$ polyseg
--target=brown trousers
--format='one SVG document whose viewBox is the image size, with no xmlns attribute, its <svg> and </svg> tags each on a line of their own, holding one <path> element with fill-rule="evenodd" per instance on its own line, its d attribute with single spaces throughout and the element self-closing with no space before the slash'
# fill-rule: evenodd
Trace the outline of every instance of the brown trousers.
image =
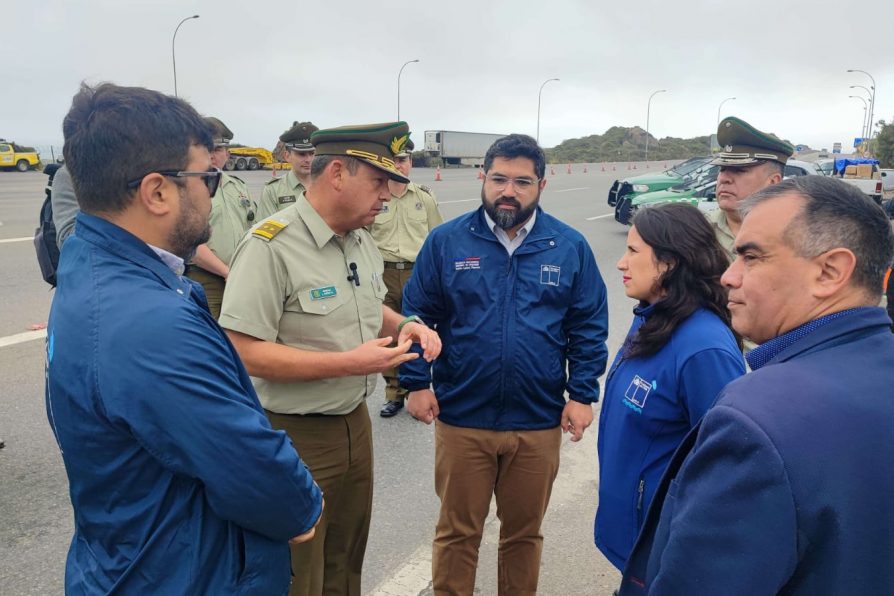
<svg viewBox="0 0 894 596">
<path fill-rule="evenodd" d="M 497 515 L 501 523 L 498 553 L 498 593 L 502 596 L 535 595 L 537 590 L 543 537 L 540 531 L 558 469 L 561 440 L 560 428 L 529 431 L 493 431 L 452 426 L 438 420 L 435 431 L 435 490 L 442 504 L 433 545 L 433 589 L 435 595 L 471 595 L 474 589 L 480 543 L 492 496 L 496 495 Z"/>
<path fill-rule="evenodd" d="M 210 312 L 215 319 L 219 319 L 221 310 L 222 302 L 225 286 L 225 279 L 222 277 L 207 271 L 194 265 L 191 265 L 187 267 L 186 276 L 202 285 L 205 292 Z"/>
<path fill-rule="evenodd" d="M 383 277 L 387 290 L 384 305 L 399 313 L 402 309 L 402 297 L 403 289 L 412 274 L 412 269 L 399 270 L 385 267 Z M 385 392 L 385 401 L 403 401 L 409 392 L 399 386 L 398 368 L 392 368 L 381 373 L 386 383 Z M 392 346 L 396 346 L 396 341 Z"/>
<path fill-rule="evenodd" d="M 322 490 L 325 502 L 324 510 L 312 541 L 291 546 L 292 581 L 289 596 L 317 596 L 328 595 L 360 596 L 362 567 L 370 526 L 373 484 L 373 456 L 371 423 L 366 403 L 362 402 L 352 413 L 341 416 L 311 416 L 285 415 L 267 412 L 272 426 L 286 432 L 292 440 L 295 448 Z"/>
</svg>

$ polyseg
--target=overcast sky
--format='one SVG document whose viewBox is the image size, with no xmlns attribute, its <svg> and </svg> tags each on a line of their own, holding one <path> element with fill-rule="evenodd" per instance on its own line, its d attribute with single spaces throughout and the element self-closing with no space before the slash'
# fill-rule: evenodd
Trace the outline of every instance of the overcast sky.
<svg viewBox="0 0 894 596">
<path fill-rule="evenodd" d="M 613 125 L 646 127 L 647 98 L 654 90 L 667 89 L 651 101 L 650 132 L 657 137 L 688 137 L 715 132 L 719 102 L 732 96 L 722 110 L 797 143 L 830 148 L 837 141 L 848 147 L 860 131 L 864 104 L 847 96 L 868 94 L 849 85 L 872 86 L 868 76 L 845 71 L 857 68 L 872 73 L 879 89 L 874 119 L 894 119 L 894 1 L 870 0 L 855 3 L 795 0 L 571 1 L 567 0 L 359 2 L 355 1 L 112 0 L 6 2 L 0 18 L 0 136 L 28 145 L 62 145 L 61 121 L 81 80 L 143 86 L 173 94 L 171 39 L 179 20 L 197 13 L 201 18 L 183 23 L 176 40 L 178 91 L 202 113 L 219 117 L 235 132 L 235 142 L 272 148 L 279 134 L 295 120 L 309 120 L 321 127 L 394 120 L 397 116 L 397 74 L 404 61 L 420 59 L 402 71 L 400 118 L 408 121 L 419 147 L 425 130 L 443 129 L 498 133 L 536 133 L 538 89 L 547 78 L 560 78 L 543 88 L 540 127 L 541 144 L 550 148 L 565 139 L 601 133 Z"/>
</svg>

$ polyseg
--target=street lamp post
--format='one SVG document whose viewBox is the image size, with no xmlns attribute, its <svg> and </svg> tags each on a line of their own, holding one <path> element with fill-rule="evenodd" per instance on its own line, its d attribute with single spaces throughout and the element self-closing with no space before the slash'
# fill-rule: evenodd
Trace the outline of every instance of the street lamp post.
<svg viewBox="0 0 894 596">
<path fill-rule="evenodd" d="M 400 82 L 403 69 L 409 64 L 421 62 L 419 59 L 414 59 L 406 62 L 402 65 L 399 71 L 397 83 L 397 120 L 400 121 Z"/>
<path fill-rule="evenodd" d="M 719 127 L 721 112 L 723 105 L 728 101 L 735 100 L 738 98 L 734 97 L 730 97 L 721 101 L 718 107 L 717 118 L 717 126 Z"/>
<path fill-rule="evenodd" d="M 177 80 L 176 67 L 176 63 L 175 44 L 177 33 L 182 24 L 189 20 L 196 19 L 200 18 L 198 14 L 185 18 L 179 23 L 175 29 L 172 39 L 172 58 L 173 66 L 174 88 L 175 97 L 178 97 Z"/>
<path fill-rule="evenodd" d="M 867 98 L 863 98 L 860 96 L 856 96 L 869 102 L 868 106 L 871 108 L 871 104 L 873 96 L 873 91 L 864 86 L 860 85 L 851 85 L 850 87 L 851 89 L 858 88 L 862 89 L 867 92 Z M 864 130 L 862 134 L 863 138 L 867 135 L 870 129 L 870 121 L 871 115 L 867 113 L 867 118 L 865 119 Z"/>
<path fill-rule="evenodd" d="M 854 69 L 848 69 L 847 72 L 858 72 L 864 74 L 869 77 L 872 82 L 871 90 L 871 95 L 869 105 L 869 127 L 866 135 L 871 138 L 873 131 L 874 108 L 875 104 L 876 87 L 876 83 L 873 76 L 864 70 Z"/>
<path fill-rule="evenodd" d="M 862 101 L 864 105 L 864 109 L 863 124 L 861 131 L 861 138 L 865 138 L 866 134 L 866 128 L 867 124 L 866 121 L 868 113 L 868 105 L 866 99 L 860 96 L 850 95 L 849 98 L 854 98 L 858 99 Z"/>
<path fill-rule="evenodd" d="M 543 89 L 546 84 L 552 81 L 559 81 L 560 79 L 556 78 L 552 78 L 543 82 L 539 89 L 538 96 L 537 121 L 537 125 L 536 140 L 539 145 L 540 114 L 541 108 L 541 98 Z"/>
<path fill-rule="evenodd" d="M 650 117 L 650 106 L 652 98 L 657 94 L 662 93 L 667 91 L 665 90 L 657 90 L 651 94 L 647 103 L 647 113 L 646 134 L 645 157 L 645 161 L 648 162 L 649 137 Z"/>
</svg>

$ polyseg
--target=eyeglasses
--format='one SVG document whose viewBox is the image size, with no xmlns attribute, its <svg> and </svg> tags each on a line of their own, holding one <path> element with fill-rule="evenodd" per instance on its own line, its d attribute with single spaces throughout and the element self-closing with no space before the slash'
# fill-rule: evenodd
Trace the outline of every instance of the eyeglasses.
<svg viewBox="0 0 894 596">
<path fill-rule="evenodd" d="M 127 183 L 127 189 L 133 189 L 139 187 L 145 177 L 153 173 L 168 177 L 202 177 L 210 196 L 214 196 L 220 184 L 222 176 L 222 170 L 212 166 L 209 170 L 201 172 L 189 171 L 159 170 L 152 172 L 146 174 L 137 179 L 132 180 Z"/>
<path fill-rule="evenodd" d="M 240 205 L 244 208 L 248 209 L 246 217 L 249 224 L 255 220 L 255 213 L 251 205 L 251 201 L 247 198 L 240 198 Z"/>
<path fill-rule="evenodd" d="M 519 177 L 521 178 L 512 178 L 497 174 L 487 174 L 485 179 L 498 189 L 502 190 L 507 187 L 507 185 L 511 183 L 515 189 L 521 192 L 531 191 L 540 180 L 539 178 Z"/>
</svg>

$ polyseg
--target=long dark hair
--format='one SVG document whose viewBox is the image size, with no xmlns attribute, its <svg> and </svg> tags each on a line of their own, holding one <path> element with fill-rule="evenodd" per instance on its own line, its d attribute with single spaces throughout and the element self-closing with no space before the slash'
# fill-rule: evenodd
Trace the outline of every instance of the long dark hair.
<svg viewBox="0 0 894 596">
<path fill-rule="evenodd" d="M 659 276 L 657 283 L 664 296 L 654 305 L 652 314 L 638 330 L 635 336 L 628 341 L 623 353 L 626 358 L 649 356 L 657 352 L 667 343 L 677 327 L 701 306 L 715 314 L 731 329 L 731 316 L 727 307 L 727 292 L 720 282 L 720 278 L 729 264 L 728 257 L 716 238 L 714 231 L 703 214 L 694 206 L 684 203 L 671 203 L 639 210 L 633 220 L 633 225 L 644 242 L 652 248 L 656 261 L 667 265 L 666 271 Z M 741 345 L 740 338 L 736 336 L 737 342 Z"/>
</svg>

